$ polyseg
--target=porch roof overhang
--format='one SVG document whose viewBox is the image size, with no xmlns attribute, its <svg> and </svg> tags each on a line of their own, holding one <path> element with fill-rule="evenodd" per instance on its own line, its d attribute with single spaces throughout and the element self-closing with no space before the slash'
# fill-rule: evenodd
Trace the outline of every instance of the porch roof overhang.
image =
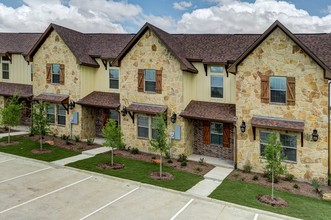
<svg viewBox="0 0 331 220">
<path fill-rule="evenodd" d="M 16 83 L 12 83 L 0 82 L 0 95 L 2 96 L 9 97 L 15 95 L 22 98 L 31 98 L 33 95 L 33 90 L 32 85 L 20 84 Z"/>
<path fill-rule="evenodd" d="M 303 120 L 292 119 L 280 118 L 264 116 L 259 116 L 253 115 L 251 122 L 251 124 L 253 129 L 254 141 L 256 138 L 256 128 L 267 128 L 277 130 L 290 131 L 297 132 L 301 133 L 301 143 L 303 147 L 303 136 L 305 121 Z"/>
<path fill-rule="evenodd" d="M 80 104 L 79 105 L 92 107 L 103 108 L 118 109 L 120 106 L 120 94 L 118 93 L 103 92 L 97 91 L 93 91 L 93 92 L 89 94 L 83 98 L 77 101 L 76 104 Z"/>
<path fill-rule="evenodd" d="M 200 101 L 196 101 L 192 100 L 180 114 L 181 117 L 199 120 L 216 121 L 231 123 L 237 122 L 236 121 L 235 112 L 236 114 L 235 104 L 229 104 L 210 102 Z"/>
<path fill-rule="evenodd" d="M 69 95 L 59 94 L 47 93 L 43 93 L 36 96 L 35 95 L 34 100 L 38 100 L 47 102 L 63 104 L 68 103 L 69 99 Z"/>
<path fill-rule="evenodd" d="M 145 103 L 132 103 L 126 108 L 128 112 L 129 111 L 130 111 L 138 113 L 150 114 L 154 115 L 164 113 L 166 112 L 168 107 L 164 105 L 149 104 Z"/>
</svg>

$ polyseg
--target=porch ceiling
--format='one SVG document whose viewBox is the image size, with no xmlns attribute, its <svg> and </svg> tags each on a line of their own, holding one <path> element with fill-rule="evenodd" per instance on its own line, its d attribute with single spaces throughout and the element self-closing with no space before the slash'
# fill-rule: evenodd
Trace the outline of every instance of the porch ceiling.
<svg viewBox="0 0 331 220">
<path fill-rule="evenodd" d="M 12 83 L 0 82 L 0 95 L 3 96 L 11 96 L 16 95 L 23 98 L 29 98 L 33 96 L 32 87 L 32 85 L 20 84 L 16 83 Z"/>
<path fill-rule="evenodd" d="M 93 92 L 89 94 L 83 98 L 77 101 L 76 104 L 82 105 L 83 106 L 87 106 L 101 108 L 108 108 L 115 109 L 119 108 L 120 104 L 120 94 L 116 93 L 104 92 L 97 91 L 93 91 Z"/>
<path fill-rule="evenodd" d="M 180 114 L 181 117 L 195 119 L 202 120 L 215 121 L 228 122 L 232 123 L 236 121 L 235 116 L 235 112 L 236 112 L 234 104 L 229 104 L 210 102 L 198 101 L 194 101 L 193 99 L 187 106 Z"/>
<path fill-rule="evenodd" d="M 60 94 L 47 93 L 43 93 L 39 95 L 34 97 L 35 100 L 40 100 L 53 103 L 64 103 L 68 102 L 69 98 L 69 96 L 68 95 Z"/>
</svg>

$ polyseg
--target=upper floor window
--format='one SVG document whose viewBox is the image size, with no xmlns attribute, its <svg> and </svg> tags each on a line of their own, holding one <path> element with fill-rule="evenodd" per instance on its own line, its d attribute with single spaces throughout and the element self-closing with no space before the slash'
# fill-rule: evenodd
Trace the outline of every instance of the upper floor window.
<svg viewBox="0 0 331 220">
<path fill-rule="evenodd" d="M 61 84 L 62 86 L 64 83 L 65 76 L 64 69 L 64 65 L 62 64 L 46 64 L 46 73 L 47 73 L 46 77 L 47 83 Z"/>
<path fill-rule="evenodd" d="M 286 77 L 270 76 L 262 75 L 261 78 L 261 99 L 262 103 L 275 103 L 291 105 L 295 105 L 295 78 L 293 77 Z"/>
<path fill-rule="evenodd" d="M 211 125 L 210 133 L 211 135 L 211 140 L 210 138 L 211 142 L 210 142 L 211 144 L 222 145 L 223 143 L 223 124 L 221 123 L 212 122 Z"/>
<path fill-rule="evenodd" d="M 117 69 L 110 69 L 109 72 L 109 87 L 113 89 L 118 89 L 119 87 L 119 70 Z"/>
<path fill-rule="evenodd" d="M 270 77 L 270 102 L 277 103 L 286 103 L 286 77 Z"/>
<path fill-rule="evenodd" d="M 9 79 L 9 63 L 2 63 L 2 79 Z"/>
<path fill-rule="evenodd" d="M 147 92 L 162 93 L 162 70 L 144 69 L 138 69 L 138 92 Z"/>
<path fill-rule="evenodd" d="M 219 66 L 211 66 L 210 69 L 210 77 L 211 93 L 211 97 L 216 98 L 223 98 L 223 67 Z"/>
</svg>

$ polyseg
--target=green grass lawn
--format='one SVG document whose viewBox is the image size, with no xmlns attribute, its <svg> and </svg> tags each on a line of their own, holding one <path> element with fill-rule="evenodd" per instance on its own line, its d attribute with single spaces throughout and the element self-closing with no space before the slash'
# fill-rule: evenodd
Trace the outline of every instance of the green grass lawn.
<svg viewBox="0 0 331 220">
<path fill-rule="evenodd" d="M 246 206 L 260 209 L 277 213 L 299 218 L 306 219 L 331 219 L 331 202 L 293 194 L 291 193 L 275 190 L 275 196 L 280 197 L 284 199 L 288 202 L 288 207 L 273 207 L 259 202 L 256 198 L 257 194 L 262 194 L 271 195 L 271 188 L 266 187 L 255 184 L 247 183 L 242 181 L 238 181 L 230 180 L 226 179 L 218 188 L 214 190 L 212 194 L 209 197 L 234 203 Z"/>
<path fill-rule="evenodd" d="M 143 161 L 130 159 L 128 158 L 114 156 L 114 162 L 123 164 L 126 166 L 122 169 L 115 170 L 111 169 L 102 169 L 96 166 L 99 164 L 111 162 L 111 158 L 110 155 L 105 153 L 106 154 L 100 154 L 88 159 L 83 160 L 68 164 L 68 166 L 100 173 L 104 174 L 132 180 L 140 182 L 172 189 L 180 191 L 185 191 L 189 189 L 197 183 L 203 179 L 201 176 L 178 170 L 168 167 L 163 166 L 163 171 L 171 173 L 175 178 L 171 180 L 155 180 L 149 177 L 150 172 L 159 172 L 159 165 Z"/>
<path fill-rule="evenodd" d="M 2 152 L 16 155 L 35 159 L 45 161 L 53 161 L 73 156 L 80 154 L 79 152 L 76 152 L 69 150 L 48 145 L 49 144 L 43 144 L 43 148 L 52 150 L 52 153 L 39 154 L 35 154 L 31 152 L 34 149 L 39 149 L 40 147 L 39 142 L 33 141 L 29 139 L 25 138 L 17 137 L 11 137 L 11 141 L 19 141 L 20 143 L 21 144 L 5 146 L 0 146 L 0 152 Z M 7 137 L 5 137 L 0 139 L 0 142 L 5 142 L 7 141 Z"/>
</svg>

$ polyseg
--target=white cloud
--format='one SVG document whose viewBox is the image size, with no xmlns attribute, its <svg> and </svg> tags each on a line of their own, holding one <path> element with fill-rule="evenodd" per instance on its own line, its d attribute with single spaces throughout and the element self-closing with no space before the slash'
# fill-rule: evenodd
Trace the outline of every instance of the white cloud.
<svg viewBox="0 0 331 220">
<path fill-rule="evenodd" d="M 182 2 L 175 2 L 173 3 L 173 7 L 174 9 L 183 11 L 186 10 L 192 6 L 192 3 L 190 2 L 184 1 L 180 1 Z"/>
<path fill-rule="evenodd" d="M 238 0 L 214 0 L 212 1 L 219 3 L 214 6 L 207 8 L 193 10 L 191 13 L 184 13 L 179 21 L 178 20 L 177 32 L 202 33 L 262 33 L 277 19 L 293 32 L 297 33 L 302 32 L 331 32 L 331 12 L 327 15 L 323 17 L 312 16 L 306 11 L 295 7 L 295 5 L 285 1 L 267 0 L 256 0 L 254 3 L 242 2 Z"/>
<path fill-rule="evenodd" d="M 83 32 L 125 32 L 125 28 L 120 24 L 142 14 L 142 8 L 137 5 L 131 4 L 126 1 L 100 0 L 88 1 L 90 0 L 72 0 L 68 1 L 54 0 L 50 0 L 46 1 L 42 0 L 23 0 L 24 5 L 21 6 L 15 9 L 0 3 L 0 31 L 41 32 L 51 23 L 55 23 L 61 25 Z"/>
</svg>

